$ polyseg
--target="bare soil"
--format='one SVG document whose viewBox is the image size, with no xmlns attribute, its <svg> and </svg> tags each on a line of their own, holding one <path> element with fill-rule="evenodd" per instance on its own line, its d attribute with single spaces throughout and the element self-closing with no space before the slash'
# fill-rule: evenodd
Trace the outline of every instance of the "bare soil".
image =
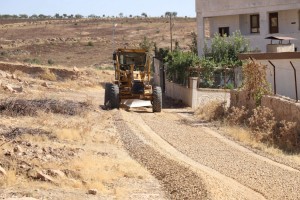
<svg viewBox="0 0 300 200">
<path fill-rule="evenodd" d="M 48 21 L 22 20 L 0 20 L 0 60 L 5 62 L 16 61 L 35 64 L 54 65 L 85 67 L 100 67 L 111 66 L 112 51 L 116 48 L 137 48 L 145 36 L 152 42 L 156 43 L 158 48 L 163 47 L 170 47 L 170 27 L 168 19 L 162 18 L 149 18 L 129 19 L 92 19 L 70 20 L 46 20 Z M 176 40 L 183 49 L 189 49 L 188 45 L 191 44 L 191 32 L 196 32 L 196 18 L 178 18 L 174 20 L 173 37 L 173 48 Z M 114 36 L 113 33 L 115 23 L 116 24 Z"/>
</svg>

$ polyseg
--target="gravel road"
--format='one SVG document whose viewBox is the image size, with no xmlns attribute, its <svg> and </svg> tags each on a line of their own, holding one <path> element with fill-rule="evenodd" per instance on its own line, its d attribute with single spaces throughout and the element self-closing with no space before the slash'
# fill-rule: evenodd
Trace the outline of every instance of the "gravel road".
<svg viewBox="0 0 300 200">
<path fill-rule="evenodd" d="M 131 157 L 132 157 L 145 167 L 160 181 L 164 188 L 166 193 L 167 198 L 174 199 L 207 199 L 207 194 L 206 189 L 203 184 L 201 178 L 196 173 L 184 166 L 171 159 L 167 158 L 158 151 L 150 146 L 146 140 L 139 138 L 139 133 L 135 134 L 137 130 L 132 130 L 122 116 L 122 113 L 119 111 L 115 111 L 114 115 L 114 120 L 115 124 L 123 142 L 124 146 L 128 151 Z"/>
<path fill-rule="evenodd" d="M 213 130 L 191 121 L 187 113 L 190 111 L 183 109 L 171 109 L 166 109 L 161 113 L 152 113 L 150 109 L 131 109 L 127 111 L 121 109 L 112 111 L 115 125 L 119 133 L 124 146 L 132 157 L 151 172 L 160 182 L 164 188 L 167 199 L 273 199 L 300 199 L 300 173 L 299 169 L 273 161 L 278 159 L 270 159 L 257 154 L 226 138 Z"/>
<path fill-rule="evenodd" d="M 157 134 L 175 148 L 193 160 L 202 165 L 218 172 L 224 176 L 234 180 L 245 187 L 257 192 L 267 199 L 300 199 L 300 172 L 297 170 L 285 165 L 277 163 L 264 157 L 258 155 L 245 149 L 237 144 L 222 137 L 217 133 L 207 128 L 192 125 L 185 122 L 182 117 L 175 113 L 166 112 L 157 114 L 149 113 L 132 113 L 134 119 L 141 117 L 144 122 L 155 134 Z M 207 193 L 214 193 L 211 184 Z M 232 188 L 235 187 L 233 183 Z M 240 198 L 235 196 L 233 198 Z"/>
</svg>

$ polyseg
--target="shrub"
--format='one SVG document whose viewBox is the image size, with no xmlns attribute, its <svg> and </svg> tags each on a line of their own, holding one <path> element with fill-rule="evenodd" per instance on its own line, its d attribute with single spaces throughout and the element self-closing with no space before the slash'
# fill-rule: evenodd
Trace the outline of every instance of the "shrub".
<svg viewBox="0 0 300 200">
<path fill-rule="evenodd" d="M 274 128 L 276 124 L 275 118 L 272 110 L 268 108 L 259 106 L 253 110 L 253 114 L 248 120 L 249 127 L 253 132 L 255 138 L 259 141 L 265 142 L 270 141 L 272 144 L 274 139 L 273 136 Z"/>
<path fill-rule="evenodd" d="M 41 62 L 39 59 L 35 58 L 32 59 L 28 58 L 26 58 L 28 59 L 24 59 L 23 62 L 25 62 L 33 64 L 41 64 Z"/>
<path fill-rule="evenodd" d="M 95 44 L 91 41 L 89 41 L 87 45 L 88 46 L 93 47 L 94 45 Z"/>
<path fill-rule="evenodd" d="M 249 113 L 247 109 L 243 106 L 242 107 L 242 108 L 235 107 L 231 107 L 229 110 L 228 115 L 226 117 L 226 122 L 230 125 L 242 125 L 246 124 L 246 122 L 249 116 Z"/>
<path fill-rule="evenodd" d="M 48 59 L 48 63 L 49 65 L 53 65 L 54 63 L 55 62 L 51 59 Z"/>
<path fill-rule="evenodd" d="M 248 62 L 247 63 L 243 65 L 243 84 L 241 90 L 246 91 L 247 91 L 250 96 L 255 100 L 257 106 L 261 105 L 261 98 L 265 95 L 270 95 L 271 93 L 271 89 L 270 85 L 267 80 L 266 75 L 266 66 L 263 65 L 259 63 L 254 60 L 248 60 Z"/>
<path fill-rule="evenodd" d="M 145 35 L 143 39 L 139 44 L 139 47 L 142 49 L 144 49 L 148 51 L 149 52 L 153 50 L 154 46 L 154 42 L 150 41 Z"/>
<path fill-rule="evenodd" d="M 297 132 L 297 123 L 293 122 L 288 122 L 284 120 L 282 120 L 276 124 L 276 128 L 274 132 L 274 138 L 275 142 L 279 147 L 288 151 L 293 151 L 297 149 L 299 150 L 299 142 L 298 144 L 299 139 L 299 135 Z"/>
<path fill-rule="evenodd" d="M 39 77 L 44 80 L 52 81 L 56 81 L 57 79 L 56 75 L 48 69 L 46 68 L 43 73 L 41 73 Z"/>
<path fill-rule="evenodd" d="M 225 106 L 226 102 L 219 101 L 215 100 L 208 103 L 203 106 L 199 107 L 195 112 L 195 115 L 199 118 L 206 121 L 220 120 L 223 119 L 227 111 Z"/>
</svg>

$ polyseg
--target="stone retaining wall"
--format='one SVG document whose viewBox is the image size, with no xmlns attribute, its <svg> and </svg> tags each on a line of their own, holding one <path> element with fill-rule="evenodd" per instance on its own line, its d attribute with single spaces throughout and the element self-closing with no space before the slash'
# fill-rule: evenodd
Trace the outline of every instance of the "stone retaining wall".
<svg viewBox="0 0 300 200">
<path fill-rule="evenodd" d="M 298 127 L 298 130 L 300 130 L 300 103 L 295 103 L 295 101 L 293 101 L 279 97 L 275 96 L 264 96 L 262 99 L 262 106 L 264 106 L 269 108 L 272 109 L 277 120 L 282 121 L 280 120 L 285 120 L 291 122 L 296 122 Z"/>
<path fill-rule="evenodd" d="M 296 122 L 297 124 L 298 129 L 300 130 L 300 103 L 296 103 L 295 100 L 292 100 L 288 98 L 284 98 L 279 96 L 263 96 L 262 100 L 261 101 L 261 106 L 267 107 L 268 108 L 272 110 L 276 119 L 280 121 L 285 120 L 291 122 Z M 250 110 L 254 109 L 256 107 L 255 102 L 253 99 L 248 96 L 247 92 L 243 91 L 239 91 L 233 90 L 231 92 L 230 104 L 231 108 L 232 106 L 241 108 L 243 106 Z"/>
</svg>

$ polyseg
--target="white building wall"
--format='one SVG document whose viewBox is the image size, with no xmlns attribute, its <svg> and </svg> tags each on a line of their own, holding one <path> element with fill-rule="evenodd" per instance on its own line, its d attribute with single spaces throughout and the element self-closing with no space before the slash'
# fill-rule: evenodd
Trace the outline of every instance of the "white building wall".
<svg viewBox="0 0 300 200">
<path fill-rule="evenodd" d="M 299 28 L 299 13 L 300 7 L 299 10 L 280 11 L 278 12 L 279 24 L 279 33 L 285 34 L 294 33 L 299 33 L 300 35 Z"/>
<path fill-rule="evenodd" d="M 218 33 L 219 31 L 219 27 L 229 27 L 230 35 L 237 30 L 239 30 L 239 16 L 235 16 L 231 15 L 233 16 L 226 16 L 213 18 L 210 25 L 211 26 L 211 30 L 210 32 L 212 38 L 214 35 L 214 33 Z"/>
<path fill-rule="evenodd" d="M 241 1 L 237 0 L 229 0 L 225 1 L 215 0 L 196 0 L 196 5 L 198 33 L 198 51 L 199 55 L 203 54 L 202 50 L 204 46 L 204 26 L 203 19 L 209 17 L 211 24 L 210 33 L 211 37 L 218 32 L 218 27 L 230 27 L 230 32 L 233 32 L 239 29 L 250 41 L 252 51 L 257 49 L 262 52 L 266 52 L 266 45 L 271 42 L 263 38 L 270 36 L 269 31 L 269 12 L 278 12 L 279 24 L 279 33 L 273 35 L 292 37 L 296 38 L 298 40 L 292 41 L 300 52 L 300 0 L 284 0 L 286 1 L 278 0 L 245 0 Z M 250 14 L 260 14 L 260 33 L 252 34 L 250 32 Z M 207 44 L 211 44 L 209 40 Z"/>
<path fill-rule="evenodd" d="M 290 63 L 290 61 L 292 62 L 296 70 L 297 81 L 298 97 L 299 99 L 300 97 L 300 59 L 281 59 L 279 60 L 270 60 L 274 65 L 275 67 L 276 91 L 278 95 L 285 96 L 294 99 L 296 99 L 296 91 L 295 82 L 294 71 Z M 266 60 L 260 60 L 258 61 L 264 65 L 267 65 L 267 79 L 271 86 L 274 91 L 274 73 L 273 66 Z"/>
<path fill-rule="evenodd" d="M 300 4 L 300 0 L 242 0 L 244 1 L 238 0 L 228 0 L 224 1 L 216 0 L 196 0 L 196 12 L 202 13 L 202 17 L 208 17 L 228 15 L 235 15 L 252 13 L 266 11 L 266 12 L 284 10 L 289 10 L 299 8 Z"/>
</svg>

